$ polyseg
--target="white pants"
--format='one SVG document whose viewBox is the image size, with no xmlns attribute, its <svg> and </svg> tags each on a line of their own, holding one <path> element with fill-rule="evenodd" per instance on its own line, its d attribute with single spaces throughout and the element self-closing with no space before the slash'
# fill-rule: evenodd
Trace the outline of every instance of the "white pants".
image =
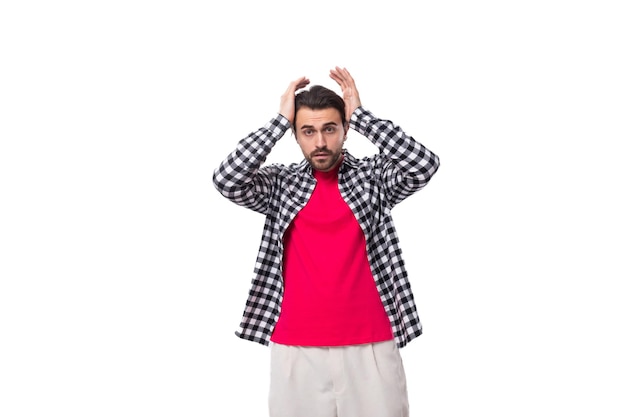
<svg viewBox="0 0 626 417">
<path fill-rule="evenodd" d="M 409 410 L 405 374 L 399 350 L 393 340 L 379 343 L 334 347 L 306 347 L 271 344 L 271 368 L 269 406 L 271 417 L 409 417 Z"/>
</svg>

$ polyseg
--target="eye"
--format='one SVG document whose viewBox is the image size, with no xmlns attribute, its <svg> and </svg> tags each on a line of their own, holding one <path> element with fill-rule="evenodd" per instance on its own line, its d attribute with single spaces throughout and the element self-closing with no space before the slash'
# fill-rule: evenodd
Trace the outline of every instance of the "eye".
<svg viewBox="0 0 626 417">
<path fill-rule="evenodd" d="M 336 130 L 337 129 L 333 126 L 327 126 L 325 130 L 328 133 L 334 133 Z"/>
<path fill-rule="evenodd" d="M 306 129 L 303 131 L 304 135 L 309 136 L 313 134 L 313 130 L 311 129 Z"/>
</svg>

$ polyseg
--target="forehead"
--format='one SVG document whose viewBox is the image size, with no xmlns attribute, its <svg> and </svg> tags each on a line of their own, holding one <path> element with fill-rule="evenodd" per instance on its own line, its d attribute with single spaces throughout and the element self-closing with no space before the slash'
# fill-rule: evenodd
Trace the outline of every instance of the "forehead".
<svg viewBox="0 0 626 417">
<path fill-rule="evenodd" d="M 338 125 L 341 125 L 341 116 L 338 110 L 334 108 L 316 109 L 316 110 L 306 107 L 301 107 L 296 114 L 296 128 L 300 128 L 303 126 L 311 126 L 315 128 L 321 127 L 332 122 Z"/>
</svg>

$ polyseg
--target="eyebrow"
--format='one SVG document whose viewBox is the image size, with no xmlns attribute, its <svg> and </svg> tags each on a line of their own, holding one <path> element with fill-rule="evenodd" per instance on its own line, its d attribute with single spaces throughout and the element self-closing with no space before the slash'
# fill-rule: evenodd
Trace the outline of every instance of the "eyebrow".
<svg viewBox="0 0 626 417">
<path fill-rule="evenodd" d="M 337 126 L 339 125 L 335 122 L 327 122 L 322 125 L 322 129 L 323 127 L 332 126 Z M 312 125 L 304 125 L 300 128 L 301 130 L 306 129 L 314 129 L 316 128 Z"/>
</svg>

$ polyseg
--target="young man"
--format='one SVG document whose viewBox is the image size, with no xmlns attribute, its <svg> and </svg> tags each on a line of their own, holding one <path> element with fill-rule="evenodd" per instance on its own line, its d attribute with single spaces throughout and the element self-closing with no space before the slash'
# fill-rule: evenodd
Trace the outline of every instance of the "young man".
<svg viewBox="0 0 626 417">
<path fill-rule="evenodd" d="M 239 337 L 271 346 L 271 371 L 269 405 L 271 417 L 408 417 L 408 403 L 405 376 L 399 349 L 421 334 L 421 327 L 390 212 L 394 206 L 426 185 L 438 169 L 438 157 L 390 121 L 377 118 L 362 106 L 354 80 L 344 67 L 330 70 L 330 77 L 340 85 L 343 98 L 327 88 L 315 86 L 295 94 L 309 85 L 305 76 L 291 82 L 281 98 L 279 113 L 264 126 L 243 139 L 214 172 L 213 181 L 219 192 L 231 201 L 265 215 L 265 223 L 251 288 L 240 328 L 236 333 Z M 304 157 L 301 163 L 262 165 L 272 148 L 291 126 Z M 350 127 L 370 140 L 381 151 L 375 156 L 357 159 L 343 148 Z"/>
</svg>

